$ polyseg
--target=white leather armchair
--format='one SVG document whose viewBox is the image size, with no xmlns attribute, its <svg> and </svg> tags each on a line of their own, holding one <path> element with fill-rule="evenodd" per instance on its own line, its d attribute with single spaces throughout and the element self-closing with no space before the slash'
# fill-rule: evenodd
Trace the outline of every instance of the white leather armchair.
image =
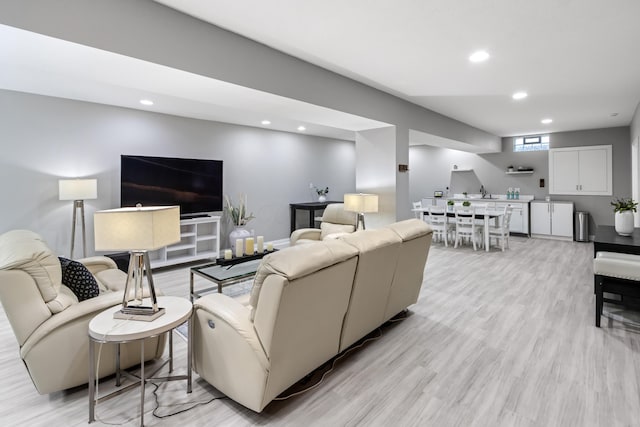
<svg viewBox="0 0 640 427">
<path fill-rule="evenodd" d="M 85 384 L 88 380 L 88 324 L 94 316 L 105 309 L 121 303 L 127 274 L 117 269 L 115 261 L 101 256 L 80 260 L 95 277 L 101 290 L 99 296 L 79 302 L 71 290 L 61 283 L 62 273 L 59 259 L 47 246 L 40 236 L 28 230 L 15 230 L 0 235 L 0 299 L 20 348 L 20 355 L 38 392 L 44 394 Z M 115 373 L 116 345 L 103 344 L 98 375 L 103 377 Z M 121 367 L 126 368 L 139 364 L 139 343 L 121 345 Z M 145 352 L 148 361 L 163 354 L 165 340 L 164 336 L 145 340 Z"/>
<path fill-rule="evenodd" d="M 356 230 L 357 220 L 357 213 L 344 211 L 344 203 L 328 204 L 323 213 L 320 229 L 312 228 L 305 228 L 296 230 L 291 234 L 290 241 L 291 246 L 298 244 L 314 242 L 338 237 L 345 234 L 352 233 Z"/>
</svg>

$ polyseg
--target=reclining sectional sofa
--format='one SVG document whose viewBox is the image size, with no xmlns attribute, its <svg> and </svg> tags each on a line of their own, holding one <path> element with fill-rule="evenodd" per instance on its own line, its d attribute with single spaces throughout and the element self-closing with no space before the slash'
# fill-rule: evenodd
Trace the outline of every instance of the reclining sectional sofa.
<svg viewBox="0 0 640 427">
<path fill-rule="evenodd" d="M 223 294 L 211 294 L 198 299 L 194 305 L 193 325 L 194 337 L 194 368 L 202 378 L 234 400 L 254 411 L 261 412 L 268 403 L 307 374 L 344 350 L 400 312 L 417 301 L 432 236 L 431 228 L 421 220 L 413 219 L 396 223 L 380 229 L 360 231 L 332 240 L 327 240 L 312 244 L 292 246 L 265 257 L 257 272 L 248 306 Z"/>
</svg>

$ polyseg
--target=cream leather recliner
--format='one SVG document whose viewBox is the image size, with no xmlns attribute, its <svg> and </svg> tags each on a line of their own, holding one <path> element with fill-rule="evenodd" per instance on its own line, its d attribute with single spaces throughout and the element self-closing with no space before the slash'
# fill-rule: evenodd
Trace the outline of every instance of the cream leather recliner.
<svg viewBox="0 0 640 427">
<path fill-rule="evenodd" d="M 21 357 L 38 392 L 44 394 L 86 384 L 88 380 L 88 325 L 91 319 L 106 308 L 121 304 L 127 274 L 118 270 L 114 261 L 104 256 L 98 256 L 80 260 L 96 278 L 100 291 L 99 296 L 79 302 L 74 293 L 61 282 L 62 276 L 60 261 L 38 234 L 25 230 L 14 230 L 0 235 L 0 299 L 19 345 Z M 115 373 L 116 345 L 102 344 L 98 376 L 103 377 Z M 121 368 L 127 368 L 140 363 L 140 347 L 138 343 L 121 345 Z M 145 340 L 145 354 L 148 360 L 160 357 L 163 353 L 165 340 L 163 336 Z"/>
<path fill-rule="evenodd" d="M 355 248 L 337 240 L 329 240 L 315 244 L 290 247 L 265 257 L 259 267 L 251 294 L 249 307 L 223 294 L 209 294 L 194 302 L 193 326 L 194 352 L 194 370 L 204 379 L 229 397 L 258 413 L 280 393 L 338 353 L 343 320 L 348 306 L 358 254 Z"/>
<path fill-rule="evenodd" d="M 223 294 L 210 294 L 195 301 L 193 320 L 194 368 L 202 378 L 234 400 L 259 413 L 272 400 L 300 379 L 375 329 L 391 317 L 417 301 L 432 236 L 431 228 L 423 221 L 412 219 L 375 230 L 362 231 L 310 245 L 293 246 L 266 256 L 258 269 L 248 306 Z"/>
<path fill-rule="evenodd" d="M 306 228 L 294 230 L 290 238 L 290 246 L 298 244 L 315 242 L 327 239 L 336 238 L 345 234 L 352 233 L 356 230 L 357 220 L 357 213 L 344 211 L 344 203 L 335 203 L 327 205 L 322 216 L 322 221 L 320 225 L 320 229 L 312 228 Z"/>
</svg>

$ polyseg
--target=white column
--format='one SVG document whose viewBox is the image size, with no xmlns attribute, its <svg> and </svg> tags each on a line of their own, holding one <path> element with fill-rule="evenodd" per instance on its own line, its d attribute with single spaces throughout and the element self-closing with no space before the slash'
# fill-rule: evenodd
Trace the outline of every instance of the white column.
<svg viewBox="0 0 640 427">
<path fill-rule="evenodd" d="M 636 136 L 631 143 L 632 165 L 631 169 L 632 179 L 632 197 L 635 202 L 640 201 L 640 175 L 639 171 L 640 161 L 640 136 Z M 640 227 L 640 212 L 634 214 L 634 227 Z"/>
<path fill-rule="evenodd" d="M 367 228 L 376 228 L 408 217 L 410 212 L 408 198 L 408 176 L 406 172 L 398 173 L 398 163 L 408 164 L 408 130 L 399 133 L 395 126 L 380 128 L 356 132 L 356 191 L 364 193 L 374 193 L 379 195 L 379 202 L 378 213 L 366 214 L 366 220 Z M 405 135 L 399 144 L 398 134 Z"/>
</svg>

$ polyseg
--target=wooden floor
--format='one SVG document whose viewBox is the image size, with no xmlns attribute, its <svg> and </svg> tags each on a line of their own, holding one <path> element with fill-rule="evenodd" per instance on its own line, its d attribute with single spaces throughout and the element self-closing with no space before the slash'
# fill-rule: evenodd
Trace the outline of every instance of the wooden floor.
<svg viewBox="0 0 640 427">
<path fill-rule="evenodd" d="M 383 329 L 381 339 L 370 342 L 340 361 L 319 387 L 299 397 L 272 403 L 259 415 L 227 399 L 214 401 L 162 420 L 150 414 L 156 403 L 150 386 L 146 396 L 146 426 L 245 426 L 250 425 L 309 426 L 640 426 L 640 313 L 606 306 L 601 329 L 595 328 L 592 265 L 592 244 L 512 237 L 509 251 L 475 252 L 469 248 L 445 248 L 438 244 L 432 245 L 419 302 L 411 308 L 408 318 Z M 20 360 L 14 337 L 3 310 L 0 314 L 0 424 L 27 426 L 85 426 L 88 418 L 87 387 L 41 396 L 36 393 Z M 183 381 L 160 385 L 158 415 L 169 414 L 191 407 L 195 402 L 205 402 L 221 394 L 196 376 L 193 395 L 186 395 Z M 97 405 L 98 425 L 138 425 L 139 394 L 134 391 Z M 154 273 L 155 282 L 166 294 L 186 296 L 188 292 L 188 271 L 184 269 Z M 180 338 L 175 339 L 178 373 L 186 364 L 186 343 Z"/>
</svg>

